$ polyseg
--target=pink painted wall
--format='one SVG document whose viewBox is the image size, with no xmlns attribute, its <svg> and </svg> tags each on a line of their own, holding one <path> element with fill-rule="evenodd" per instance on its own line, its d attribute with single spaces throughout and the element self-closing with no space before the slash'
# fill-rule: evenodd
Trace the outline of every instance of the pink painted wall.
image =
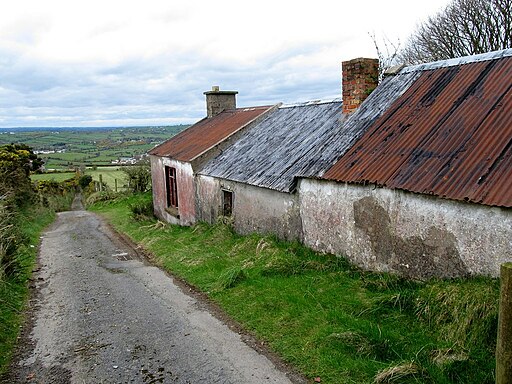
<svg viewBox="0 0 512 384">
<path fill-rule="evenodd" d="M 155 215 L 159 218 L 172 224 L 191 225 L 196 222 L 195 195 L 194 177 L 192 168 L 190 164 L 163 157 L 151 156 L 151 166 L 153 193 L 153 202 Z M 165 166 L 173 167 L 176 169 L 176 173 L 178 197 L 178 213 L 167 207 L 167 196 L 165 174 Z"/>
</svg>

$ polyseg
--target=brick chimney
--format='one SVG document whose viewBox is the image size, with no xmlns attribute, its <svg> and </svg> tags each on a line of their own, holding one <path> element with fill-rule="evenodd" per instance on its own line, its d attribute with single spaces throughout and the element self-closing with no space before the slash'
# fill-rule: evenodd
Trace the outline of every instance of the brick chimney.
<svg viewBox="0 0 512 384">
<path fill-rule="evenodd" d="M 220 113 L 225 110 L 230 109 L 236 109 L 236 97 L 237 91 L 220 91 L 219 86 L 213 86 L 211 91 L 203 92 L 206 96 L 207 117 L 210 118 Z"/>
<path fill-rule="evenodd" d="M 342 62 L 342 88 L 343 114 L 349 114 L 355 111 L 366 98 L 378 85 L 378 71 L 379 63 L 378 59 L 360 58 Z"/>
</svg>

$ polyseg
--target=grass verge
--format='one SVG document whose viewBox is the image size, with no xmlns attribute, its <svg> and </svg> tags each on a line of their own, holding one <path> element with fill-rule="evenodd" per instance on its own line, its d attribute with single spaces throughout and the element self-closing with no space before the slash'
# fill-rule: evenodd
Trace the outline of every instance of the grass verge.
<svg viewBox="0 0 512 384">
<path fill-rule="evenodd" d="M 0 376 L 4 373 L 7 368 L 20 328 L 22 320 L 22 312 L 28 296 L 28 283 L 34 267 L 37 253 L 37 247 L 40 235 L 44 228 L 54 220 L 55 216 L 54 211 L 48 208 L 38 207 L 31 207 L 23 210 L 16 217 L 16 227 L 21 233 L 21 237 L 25 240 L 18 246 L 14 256 L 16 260 L 17 269 L 12 273 L 1 275 L 0 280 Z"/>
<path fill-rule="evenodd" d="M 140 214 L 140 209 L 132 209 L 150 204 L 151 197 L 147 194 L 94 204 L 90 209 L 102 214 L 121 232 L 126 234 L 153 254 L 159 265 L 205 292 L 231 316 L 309 378 L 320 378 L 322 383 L 494 383 L 494 357 L 499 289 L 497 279 L 481 278 L 445 281 L 414 282 L 393 275 L 362 272 L 341 258 L 316 253 L 296 243 L 282 242 L 270 237 L 236 235 L 228 226 L 199 224 L 193 227 L 182 227 L 163 224 Z"/>
</svg>

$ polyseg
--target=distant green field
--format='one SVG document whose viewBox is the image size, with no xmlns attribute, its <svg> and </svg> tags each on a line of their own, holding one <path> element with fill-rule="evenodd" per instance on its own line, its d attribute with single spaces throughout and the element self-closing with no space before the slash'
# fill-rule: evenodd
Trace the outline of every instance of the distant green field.
<svg viewBox="0 0 512 384">
<path fill-rule="evenodd" d="M 36 151 L 44 151 L 48 153 L 39 153 L 40 157 L 45 160 L 45 168 L 60 170 L 74 169 L 81 166 L 106 166 L 126 158 L 138 158 L 146 153 L 152 148 L 168 139 L 189 126 L 183 125 L 176 126 L 142 127 L 88 129 L 51 129 L 25 130 L 11 129 L 10 131 L 0 130 L 0 145 L 14 143 L 21 143 L 29 145 Z"/>
<path fill-rule="evenodd" d="M 75 172 L 67 172 L 63 173 L 51 173 L 35 174 L 31 176 L 32 181 L 47 180 L 52 180 L 57 182 L 61 182 L 72 178 L 75 176 Z"/>
<path fill-rule="evenodd" d="M 117 179 L 117 186 L 118 192 L 127 188 L 125 174 L 122 170 L 122 167 L 102 167 L 97 169 L 87 168 L 85 173 L 92 176 L 94 181 L 99 181 L 101 176 L 103 183 L 107 185 L 110 189 L 115 190 Z M 51 173 L 35 174 L 31 176 L 32 181 L 45 180 L 53 180 L 59 182 L 75 177 L 75 172 L 64 172 L 62 173 Z"/>
<path fill-rule="evenodd" d="M 118 167 L 104 167 L 94 170 L 88 168 L 85 173 L 91 175 L 95 181 L 100 181 L 100 174 L 104 183 L 113 190 L 115 189 L 117 179 L 117 187 L 119 191 L 127 188 L 126 184 L 126 180 L 125 173 Z"/>
</svg>

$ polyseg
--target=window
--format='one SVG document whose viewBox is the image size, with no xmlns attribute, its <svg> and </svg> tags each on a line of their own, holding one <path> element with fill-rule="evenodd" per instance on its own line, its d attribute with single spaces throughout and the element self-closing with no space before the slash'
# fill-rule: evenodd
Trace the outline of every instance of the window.
<svg viewBox="0 0 512 384">
<path fill-rule="evenodd" d="M 165 167 L 166 184 L 167 192 L 167 206 L 170 207 L 178 208 L 178 199 L 177 188 L 176 169 L 172 167 Z"/>
<path fill-rule="evenodd" d="M 232 215 L 233 207 L 233 192 L 225 190 L 222 190 L 223 194 L 222 193 L 223 199 L 223 216 L 225 216 L 229 217 Z"/>
</svg>

